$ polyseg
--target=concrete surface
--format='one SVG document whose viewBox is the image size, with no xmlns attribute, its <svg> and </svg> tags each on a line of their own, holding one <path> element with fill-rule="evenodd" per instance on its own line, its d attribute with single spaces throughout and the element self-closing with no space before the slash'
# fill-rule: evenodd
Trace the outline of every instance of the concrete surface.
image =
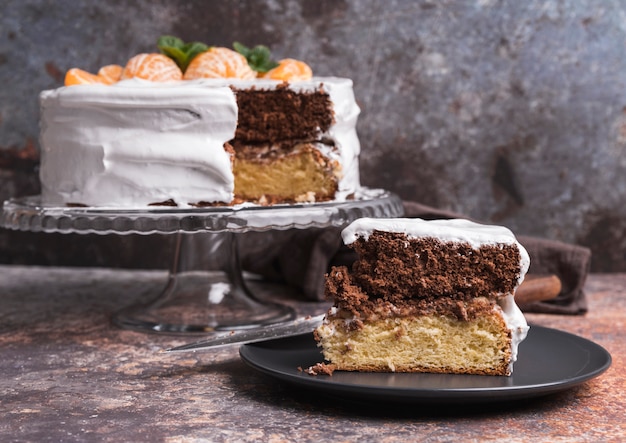
<svg viewBox="0 0 626 443">
<path fill-rule="evenodd" d="M 198 340 L 193 337 L 148 334 L 113 328 L 108 318 L 122 307 L 159 292 L 168 277 L 163 271 L 130 271 L 44 267 L 0 266 L 0 294 L 4 309 L 0 311 L 0 388 L 2 393 L 0 435 L 2 441 L 50 442 L 121 441 L 146 442 L 363 442 L 382 441 L 390 443 L 413 441 L 433 442 L 620 442 L 626 434 L 626 387 L 623 375 L 626 363 L 626 274 L 591 275 L 586 286 L 591 309 L 585 317 L 538 314 L 527 315 L 533 325 L 560 329 L 595 341 L 613 355 L 613 365 L 602 375 L 570 389 L 549 396 L 491 404 L 448 404 L 438 407 L 432 403 L 403 405 L 366 399 L 362 402 L 336 394 L 325 396 L 320 389 L 307 390 L 268 377 L 246 365 L 238 356 L 237 345 L 202 353 L 162 354 L 160 350 Z M 270 286 L 253 288 L 261 296 L 281 294 Z"/>
</svg>

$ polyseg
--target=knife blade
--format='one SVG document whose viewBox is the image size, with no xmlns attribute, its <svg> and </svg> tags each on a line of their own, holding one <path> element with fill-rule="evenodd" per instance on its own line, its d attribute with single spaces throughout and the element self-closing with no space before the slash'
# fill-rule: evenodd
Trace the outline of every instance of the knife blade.
<svg viewBox="0 0 626 443">
<path fill-rule="evenodd" d="M 317 316 L 311 316 L 301 317 L 291 321 L 252 329 L 240 330 L 234 330 L 217 336 L 187 344 L 171 348 L 165 350 L 166 353 L 193 352 L 208 350 L 230 345 L 252 343 L 301 334 L 302 333 L 311 332 L 322 323 L 325 313 Z"/>
</svg>

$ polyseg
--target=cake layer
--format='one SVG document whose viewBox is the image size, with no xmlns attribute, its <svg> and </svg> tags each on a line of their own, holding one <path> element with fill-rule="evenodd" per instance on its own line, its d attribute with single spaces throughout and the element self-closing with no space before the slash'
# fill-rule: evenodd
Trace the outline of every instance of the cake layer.
<svg viewBox="0 0 626 443">
<path fill-rule="evenodd" d="M 510 375 L 511 347 L 511 339 L 502 317 L 496 309 L 488 315 L 484 315 L 467 322 L 444 316 L 427 316 L 388 318 L 364 322 L 360 328 L 356 329 L 349 327 L 349 323 L 339 319 L 330 320 L 316 330 L 316 337 L 322 347 L 325 359 L 335 365 L 337 370 L 391 372 L 423 372 L 491 375 Z"/>
<path fill-rule="evenodd" d="M 501 263 L 510 259 L 518 269 L 512 290 L 522 282 L 530 264 L 530 260 L 527 251 L 519 243 L 513 233 L 505 227 L 501 226 L 480 224 L 463 219 L 441 220 L 427 220 L 403 218 L 385 219 L 362 218 L 353 222 L 342 231 L 342 237 L 344 244 L 359 247 L 353 244 L 359 240 L 367 242 L 373 233 L 387 233 L 383 237 L 398 240 L 404 238 L 409 241 L 420 240 L 421 245 L 431 245 L 433 254 L 447 254 L 445 247 L 449 246 L 455 249 L 459 254 L 464 253 L 466 257 L 459 259 L 461 263 L 470 262 L 471 273 L 475 273 L 477 264 L 481 259 L 474 254 L 483 251 L 491 256 L 485 260 L 495 260 Z M 451 266 L 443 266 L 435 261 L 429 263 L 428 251 L 415 258 L 419 269 L 426 267 L 432 267 L 434 272 L 443 271 Z M 518 262 L 511 257 L 504 257 L 513 250 L 518 250 Z M 494 273 L 504 273 L 493 268 Z M 401 248 L 396 250 L 402 255 Z M 497 253 L 502 250 L 502 257 Z M 436 251 L 439 244 L 440 250 Z M 505 293 L 510 291 L 501 290 Z"/>
<path fill-rule="evenodd" d="M 323 86 L 315 90 L 309 91 L 295 91 L 285 82 L 272 89 L 262 89 L 258 87 L 236 90 L 236 98 L 239 110 L 238 124 L 235 139 L 242 142 L 255 143 L 275 142 L 285 140 L 319 140 L 323 133 L 327 133 L 334 120 L 332 103 L 330 97 L 324 90 Z"/>
<path fill-rule="evenodd" d="M 164 83 L 158 84 L 134 79 L 111 85 L 82 85 L 41 92 L 41 166 L 42 200 L 48 204 L 78 204 L 91 206 L 136 207 L 171 200 L 182 208 L 201 202 L 213 203 L 218 202 L 229 203 L 233 200 L 234 180 L 232 169 L 232 156 L 224 149 L 224 144 L 233 137 L 237 122 L 237 108 L 233 92 L 227 87 L 205 87 L 196 82 Z"/>
<path fill-rule="evenodd" d="M 403 297 L 393 292 L 393 288 L 398 287 L 398 280 L 394 273 L 387 273 L 388 279 L 379 278 L 379 284 L 388 296 L 382 296 L 375 292 L 368 292 L 365 287 L 361 286 L 356 277 L 344 266 L 332 267 L 325 280 L 325 293 L 327 298 L 333 299 L 339 315 L 354 321 L 392 317 L 404 317 L 420 315 L 445 315 L 461 320 L 470 320 L 492 310 L 494 305 L 498 304 L 498 299 L 488 292 L 483 292 L 472 297 L 455 293 L 451 296 L 444 293 L 437 295 L 433 289 L 428 287 L 424 289 L 427 295 L 423 295 L 419 292 L 419 288 L 413 288 L 414 292 L 410 293 Z"/>
<path fill-rule="evenodd" d="M 236 149 L 234 169 L 235 177 L 235 198 L 242 201 L 251 200 L 270 204 L 280 202 L 315 202 L 331 200 L 335 198 L 341 173 L 341 165 L 331 149 L 319 143 L 298 143 L 285 150 L 278 146 L 247 146 Z"/>
<path fill-rule="evenodd" d="M 444 242 L 438 239 L 428 237 L 408 241 L 405 234 L 378 232 L 372 234 L 367 241 L 360 239 L 354 242 L 353 246 L 360 256 L 351 269 L 355 281 L 365 292 L 396 303 L 413 298 L 433 300 L 445 297 L 454 300 L 465 300 L 475 297 L 489 296 L 496 297 L 513 292 L 517 286 L 520 272 L 519 265 L 520 256 L 519 249 L 514 245 L 485 245 L 475 248 L 466 243 Z M 380 276 L 394 275 L 392 280 Z"/>
</svg>

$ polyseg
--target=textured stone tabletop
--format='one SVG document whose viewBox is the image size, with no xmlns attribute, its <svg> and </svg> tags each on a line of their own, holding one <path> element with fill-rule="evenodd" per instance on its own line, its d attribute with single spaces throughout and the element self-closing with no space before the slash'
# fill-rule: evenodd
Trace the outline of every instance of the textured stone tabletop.
<svg viewBox="0 0 626 443">
<path fill-rule="evenodd" d="M 599 343 L 613 355 L 613 365 L 601 376 L 563 393 L 512 404 L 445 409 L 340 404 L 293 388 L 259 374 L 241 361 L 235 346 L 208 353 L 164 355 L 159 350 L 191 341 L 189 337 L 156 335 L 123 330 L 111 325 L 110 314 L 140 298 L 159 292 L 167 277 L 166 272 L 0 266 L 0 437 L 1 441 L 300 441 L 488 441 L 620 441 L 626 437 L 626 383 L 623 376 L 626 359 L 626 274 L 593 275 L 588 279 L 589 313 L 584 316 L 527 315 L 531 323 L 566 330 Z M 256 290 L 271 289 L 274 294 L 276 287 L 259 286 Z M 314 310 L 320 306 L 306 305 L 303 309 Z"/>
</svg>

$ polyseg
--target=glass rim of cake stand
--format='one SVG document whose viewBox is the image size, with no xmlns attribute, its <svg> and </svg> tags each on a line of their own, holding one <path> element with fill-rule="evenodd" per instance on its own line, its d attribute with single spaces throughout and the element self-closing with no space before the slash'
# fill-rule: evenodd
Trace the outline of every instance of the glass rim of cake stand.
<svg viewBox="0 0 626 443">
<path fill-rule="evenodd" d="M 122 328 L 146 332 L 171 333 L 222 333 L 229 330 L 257 328 L 293 320 L 296 315 L 295 310 L 285 304 L 261 300 L 248 288 L 241 270 L 237 245 L 238 234 L 253 231 L 259 232 L 277 230 L 342 227 L 359 218 L 400 216 L 404 212 L 401 199 L 390 191 L 362 187 L 350 200 L 265 206 L 251 205 L 188 208 L 161 207 L 134 209 L 91 207 L 54 207 L 43 205 L 39 195 L 5 200 L 0 217 L 0 226 L 15 230 L 49 233 L 76 234 L 174 234 L 178 237 L 168 281 L 164 289 L 150 301 L 129 306 L 113 314 L 113 322 Z M 181 243 L 183 237 L 195 237 L 200 233 L 217 235 L 224 242 L 226 262 L 220 270 L 219 282 L 211 276 L 213 269 L 209 269 L 199 281 L 188 278 L 196 278 L 179 266 L 179 260 L 186 257 L 189 252 L 187 242 Z M 218 288 L 228 294 L 216 305 L 206 304 L 207 294 Z M 199 312 L 203 320 L 186 320 Z M 184 310 L 194 306 L 198 308 Z"/>
<path fill-rule="evenodd" d="M 94 234 L 166 234 L 208 232 L 235 232 L 319 228 L 344 225 L 358 218 L 368 217 L 379 218 L 403 212 L 401 199 L 391 192 L 381 189 L 362 187 L 350 199 L 311 203 L 281 204 L 266 206 L 247 204 L 240 205 L 182 208 L 162 206 L 137 208 L 77 207 L 46 206 L 39 195 L 13 198 L 4 202 L 0 216 L 0 226 L 9 229 L 36 232 Z"/>
</svg>

